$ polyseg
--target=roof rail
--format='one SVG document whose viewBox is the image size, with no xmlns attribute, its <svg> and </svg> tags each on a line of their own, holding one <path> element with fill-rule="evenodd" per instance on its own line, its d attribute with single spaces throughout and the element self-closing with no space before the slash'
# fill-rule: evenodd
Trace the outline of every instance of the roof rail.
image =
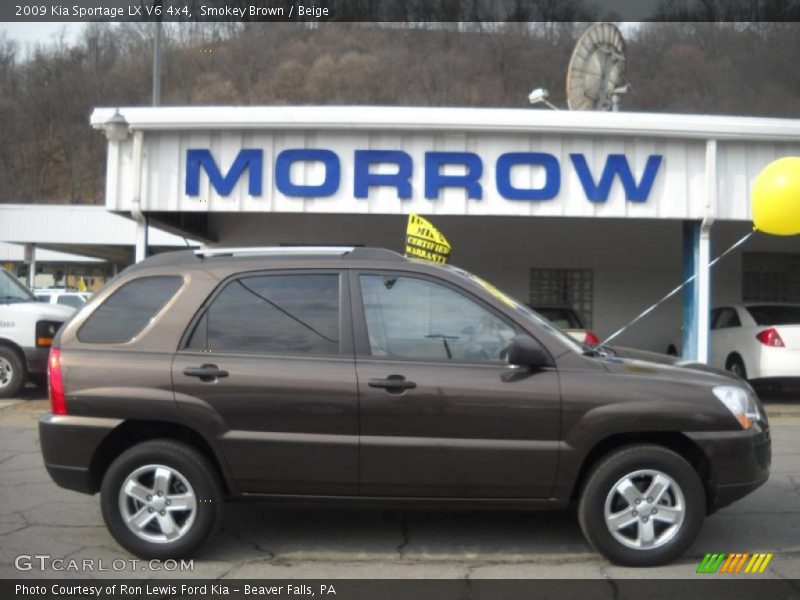
<svg viewBox="0 0 800 600">
<path fill-rule="evenodd" d="M 405 260 L 404 256 L 396 252 L 384 248 L 366 247 L 355 247 L 348 255 L 348 259 L 365 260 Z"/>
<path fill-rule="evenodd" d="M 194 251 L 196 255 L 201 257 L 250 255 L 254 256 L 261 255 L 317 255 L 321 254 L 332 255 L 343 255 L 353 251 L 354 246 L 269 246 L 265 247 L 239 247 L 217 248 L 201 248 Z"/>
<path fill-rule="evenodd" d="M 246 247 L 204 248 L 196 249 L 192 252 L 200 258 L 219 256 L 302 256 L 325 255 L 333 257 L 345 257 L 357 260 L 405 260 L 404 256 L 388 249 L 356 246 L 268 246 L 264 247 Z"/>
</svg>

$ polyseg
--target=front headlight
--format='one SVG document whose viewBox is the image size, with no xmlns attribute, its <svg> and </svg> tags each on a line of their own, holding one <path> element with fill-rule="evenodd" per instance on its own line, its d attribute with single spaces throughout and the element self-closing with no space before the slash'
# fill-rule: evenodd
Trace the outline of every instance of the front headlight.
<svg viewBox="0 0 800 600">
<path fill-rule="evenodd" d="M 760 415 L 758 407 L 754 397 L 745 389 L 737 386 L 718 386 L 713 388 L 713 392 L 718 399 L 727 407 L 744 429 L 749 429 L 755 421 L 760 420 Z"/>
<path fill-rule="evenodd" d="M 52 345 L 53 339 L 63 323 L 63 322 L 43 320 L 41 321 L 37 321 L 35 330 L 37 347 L 48 347 Z"/>
</svg>

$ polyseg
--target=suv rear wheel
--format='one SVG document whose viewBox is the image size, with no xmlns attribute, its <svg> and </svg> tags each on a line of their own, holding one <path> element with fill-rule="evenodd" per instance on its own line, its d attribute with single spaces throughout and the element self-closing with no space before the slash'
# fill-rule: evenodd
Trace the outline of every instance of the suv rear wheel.
<svg viewBox="0 0 800 600">
<path fill-rule="evenodd" d="M 623 448 L 603 459 L 592 471 L 583 490 L 578 509 L 580 523 L 585 536 L 598 551 L 615 563 L 633 566 L 649 566 L 665 563 L 684 552 L 699 532 L 706 510 L 706 500 L 701 480 L 693 468 L 683 457 L 665 447 L 649 445 L 637 445 Z"/>
<path fill-rule="evenodd" d="M 101 489 L 101 509 L 108 529 L 120 545 L 141 558 L 179 558 L 193 553 L 211 537 L 221 521 L 223 498 L 218 473 L 204 456 L 188 445 L 168 440 L 155 440 L 142 443 L 124 452 L 111 464 L 104 477 Z"/>
</svg>

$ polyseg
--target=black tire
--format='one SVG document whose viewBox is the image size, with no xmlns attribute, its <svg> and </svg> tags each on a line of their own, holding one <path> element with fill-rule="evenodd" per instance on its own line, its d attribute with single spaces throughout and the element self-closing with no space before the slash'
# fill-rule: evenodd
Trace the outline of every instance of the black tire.
<svg viewBox="0 0 800 600">
<path fill-rule="evenodd" d="M 152 440 L 137 445 L 127 450 L 114 460 L 104 475 L 101 488 L 101 509 L 107 528 L 118 543 L 133 554 L 146 559 L 182 558 L 193 554 L 214 535 L 222 520 L 224 499 L 219 475 L 216 468 L 200 453 L 189 445 L 169 440 Z M 173 541 L 149 541 L 136 534 L 126 524 L 120 499 L 121 489 L 128 477 L 138 469 L 145 469 L 151 465 L 165 466 L 179 474 L 170 478 L 171 485 L 181 485 L 181 476 L 191 487 L 195 497 L 195 511 L 193 519 L 180 536 Z M 158 514 L 164 515 L 166 511 L 156 509 L 148 527 L 157 529 L 161 532 Z M 188 522 L 187 512 L 168 512 L 174 523 L 183 519 Z M 180 486 L 175 493 L 186 492 L 186 488 Z M 142 514 L 145 509 L 152 513 L 147 506 L 142 505 Z"/>
<path fill-rule="evenodd" d="M 614 563 L 630 566 L 652 566 L 666 563 L 682 554 L 694 540 L 699 532 L 706 512 L 706 499 L 702 483 L 696 471 L 683 457 L 665 447 L 654 445 L 634 445 L 624 447 L 603 458 L 591 472 L 583 488 L 578 508 L 579 521 L 585 536 L 594 548 Z M 605 513 L 606 502 L 616 484 L 628 475 L 643 470 L 657 471 L 671 478 L 683 496 L 683 522 L 669 535 L 668 526 L 658 520 L 662 517 L 637 516 L 629 529 L 623 530 L 624 534 L 634 537 L 639 534 L 642 521 L 652 518 L 651 527 L 659 527 L 664 534 L 663 544 L 649 548 L 631 548 L 615 538 L 606 524 Z M 648 511 L 660 506 L 663 515 L 667 500 L 675 498 L 673 489 L 670 485 L 663 504 L 648 504 L 645 497 L 641 501 Z M 647 484 L 647 478 L 635 479 L 644 488 Z M 618 502 L 622 497 L 614 497 L 608 502 Z M 635 514 L 645 512 L 639 507 Z"/>
<path fill-rule="evenodd" d="M 26 383 L 28 375 L 27 371 L 27 367 L 24 360 L 17 351 L 12 348 L 5 346 L 0 346 L 0 398 L 8 398 L 16 396 Z"/>
<path fill-rule="evenodd" d="M 36 387 L 39 392 L 48 392 L 48 378 L 47 373 L 36 373 L 30 375 L 30 382 Z"/>
<path fill-rule="evenodd" d="M 747 373 L 746 368 L 742 359 L 739 355 L 735 354 L 729 356 L 726 362 L 726 370 L 730 371 L 744 380 L 747 380 Z"/>
</svg>

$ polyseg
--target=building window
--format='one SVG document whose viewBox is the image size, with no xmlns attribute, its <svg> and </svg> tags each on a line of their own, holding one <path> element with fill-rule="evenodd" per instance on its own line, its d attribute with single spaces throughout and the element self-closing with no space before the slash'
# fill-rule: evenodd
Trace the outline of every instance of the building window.
<svg viewBox="0 0 800 600">
<path fill-rule="evenodd" d="M 800 254 L 792 253 L 762 252 L 745 252 L 742 259 L 742 301 L 747 302 L 800 302 Z"/>
<path fill-rule="evenodd" d="M 566 307 L 573 308 L 578 314 L 587 330 L 592 328 L 593 299 L 593 271 L 589 269 L 546 269 L 534 268 L 530 270 L 529 303 L 531 307 Z"/>
</svg>

